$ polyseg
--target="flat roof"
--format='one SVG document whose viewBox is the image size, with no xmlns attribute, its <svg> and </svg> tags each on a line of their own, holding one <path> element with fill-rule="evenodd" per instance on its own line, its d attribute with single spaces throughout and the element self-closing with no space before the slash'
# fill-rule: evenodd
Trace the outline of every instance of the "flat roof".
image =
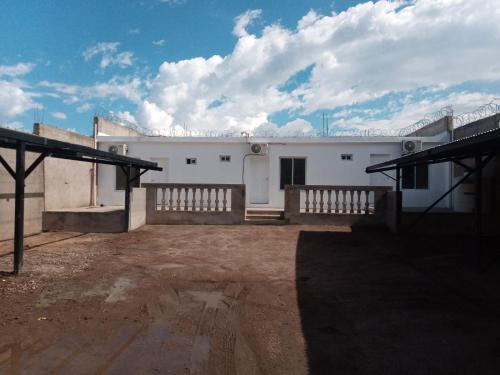
<svg viewBox="0 0 500 375">
<path fill-rule="evenodd" d="M 108 164 L 135 167 L 136 168 L 161 171 L 162 169 L 156 163 L 103 151 L 89 147 L 67 142 L 52 139 L 0 127 L 0 148 L 16 149 L 19 142 L 24 143 L 26 151 L 44 154 L 49 157 L 104 164 Z"/>
<path fill-rule="evenodd" d="M 320 137 L 219 137 L 192 137 L 148 136 L 110 136 L 101 134 L 97 136 L 97 141 L 103 143 L 126 143 L 130 142 L 151 143 L 216 143 L 239 144 L 257 143 L 276 144 L 324 144 L 347 143 L 397 143 L 403 140 L 416 139 L 421 140 L 426 143 L 433 143 L 440 144 L 444 142 L 442 136 L 422 137 L 377 136 L 342 136 Z"/>
<path fill-rule="evenodd" d="M 366 173 L 372 173 L 395 169 L 398 167 L 420 164 L 431 164 L 464 159 L 477 156 L 482 156 L 496 154 L 500 153 L 500 128 L 498 128 L 458 140 L 424 150 L 370 166 L 365 169 Z"/>
</svg>

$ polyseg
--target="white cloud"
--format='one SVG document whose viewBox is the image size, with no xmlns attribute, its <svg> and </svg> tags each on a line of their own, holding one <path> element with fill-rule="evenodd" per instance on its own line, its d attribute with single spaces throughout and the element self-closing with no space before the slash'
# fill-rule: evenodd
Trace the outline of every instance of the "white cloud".
<svg viewBox="0 0 500 375">
<path fill-rule="evenodd" d="M 187 3 L 187 0 L 159 0 L 163 3 L 167 4 L 172 7 L 175 6 L 179 6 L 184 4 Z"/>
<path fill-rule="evenodd" d="M 407 93 L 417 89 L 428 87 L 446 88 L 466 82 L 500 82 L 500 7 L 498 1 L 462 0 L 416 0 L 411 2 L 393 1 L 366 2 L 338 14 L 321 15 L 311 11 L 302 18 L 293 30 L 276 24 L 265 27 L 259 36 L 248 33 L 248 26 L 261 14 L 260 10 L 250 10 L 235 19 L 234 33 L 238 39 L 233 51 L 226 56 L 199 57 L 175 62 L 164 62 L 149 86 L 150 90 L 140 107 L 138 119 L 146 126 L 163 127 L 186 124 L 189 129 L 221 130 L 237 128 L 251 131 L 261 124 L 269 122 L 269 114 L 282 111 L 299 116 L 319 110 L 365 102 L 392 93 Z M 291 78 L 311 67 L 304 83 L 287 90 L 281 89 Z M 436 103 L 429 102 L 433 110 L 438 109 Z"/>
<path fill-rule="evenodd" d="M 101 42 L 93 46 L 88 47 L 83 53 L 84 61 L 89 61 L 96 56 L 101 55 L 100 65 L 99 63 L 100 69 L 104 70 L 109 67 L 115 65 L 124 68 L 132 65 L 134 60 L 134 56 L 133 52 L 128 51 L 122 52 L 118 52 L 119 42 Z"/>
<path fill-rule="evenodd" d="M 40 105 L 33 100 L 33 94 L 27 91 L 27 86 L 24 82 L 17 80 L 10 81 L 0 80 L 0 120 L 7 118 L 13 118 L 24 113 L 29 110 L 40 107 Z"/>
<path fill-rule="evenodd" d="M 24 75 L 30 73 L 33 69 L 35 65 L 36 64 L 30 63 L 18 63 L 14 65 L 0 65 L 0 76 L 6 76 L 15 77 Z"/>
<path fill-rule="evenodd" d="M 445 107 L 452 106 L 454 115 L 457 115 L 476 110 L 479 107 L 495 99 L 495 95 L 482 92 L 459 91 L 451 93 L 447 95 L 432 96 L 424 99 L 415 99 L 410 96 L 403 97 L 396 105 L 397 110 L 390 115 L 382 118 L 376 118 L 373 114 L 373 110 L 359 111 L 356 113 L 347 110 L 333 117 L 329 127 L 334 131 L 365 131 L 369 129 L 375 129 L 383 131 L 391 131 L 400 129 L 408 126 Z"/>
<path fill-rule="evenodd" d="M 248 36 L 246 29 L 249 25 L 251 25 L 254 20 L 261 16 L 263 10 L 259 9 L 249 10 L 244 13 L 236 18 L 235 23 L 233 30 L 233 34 L 238 37 L 243 37 Z"/>
<path fill-rule="evenodd" d="M 152 41 L 152 44 L 156 46 L 163 46 L 165 44 L 165 40 L 163 39 L 159 39 L 161 40 Z"/>
<path fill-rule="evenodd" d="M 264 123 L 255 128 L 253 132 L 254 136 L 269 137 L 274 137 L 278 136 L 283 137 L 294 137 L 311 136 L 315 135 L 314 129 L 309 121 L 300 118 L 289 122 L 283 126 L 279 127 L 275 124 L 271 123 Z"/>
<path fill-rule="evenodd" d="M 23 125 L 19 122 L 17 121 L 13 121 L 15 122 L 4 123 L 0 123 L 0 126 L 4 128 L 10 129 L 12 130 L 23 131 L 24 129 Z"/>
<path fill-rule="evenodd" d="M 51 116 L 57 119 L 61 120 L 65 120 L 67 119 L 67 115 L 65 113 L 61 112 L 51 112 Z"/>
<path fill-rule="evenodd" d="M 114 100 L 122 98 L 137 104 L 140 103 L 142 95 L 141 89 L 143 82 L 137 77 L 129 77 L 114 76 L 110 80 L 102 82 L 97 82 L 89 86 L 84 86 L 74 85 L 57 82 L 53 82 L 43 81 L 38 84 L 41 86 L 52 90 L 57 94 L 64 95 L 64 104 L 69 104 L 83 102 L 93 99 L 101 99 Z M 87 103 L 83 103 L 81 110 L 90 109 Z"/>
<path fill-rule="evenodd" d="M 173 119 L 167 112 L 158 107 L 155 103 L 151 103 L 145 100 L 140 106 L 137 116 L 141 124 L 147 124 L 149 128 L 153 130 L 157 130 L 168 129 L 172 124 Z"/>
<path fill-rule="evenodd" d="M 141 33 L 141 29 L 139 28 L 128 29 L 128 34 L 133 35 L 139 35 Z"/>
<path fill-rule="evenodd" d="M 91 109 L 91 105 L 88 103 L 84 103 L 76 108 L 76 111 L 79 113 L 83 113 L 87 112 Z"/>
</svg>

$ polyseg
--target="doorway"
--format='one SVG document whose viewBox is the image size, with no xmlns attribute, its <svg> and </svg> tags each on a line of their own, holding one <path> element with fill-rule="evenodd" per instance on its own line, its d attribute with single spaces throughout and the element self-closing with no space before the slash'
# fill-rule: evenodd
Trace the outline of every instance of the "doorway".
<svg viewBox="0 0 500 375">
<path fill-rule="evenodd" d="M 268 156 L 259 156 L 250 156 L 248 164 L 249 166 L 248 171 L 245 175 L 245 182 L 248 187 L 249 201 L 250 204 L 265 204 L 269 203 L 269 160 Z"/>
</svg>

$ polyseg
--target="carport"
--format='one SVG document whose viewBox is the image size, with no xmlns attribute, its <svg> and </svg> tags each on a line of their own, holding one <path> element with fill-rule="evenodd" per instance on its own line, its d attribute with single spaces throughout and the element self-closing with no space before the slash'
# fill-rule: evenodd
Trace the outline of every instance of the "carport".
<svg viewBox="0 0 500 375">
<path fill-rule="evenodd" d="M 407 231 L 416 224 L 441 201 L 471 176 L 475 174 L 475 217 L 477 256 L 477 264 L 479 268 L 482 263 L 482 238 L 483 234 L 482 211 L 482 173 L 485 166 L 500 152 L 500 129 L 494 129 L 432 148 L 367 167 L 365 173 L 384 173 L 391 170 L 396 170 L 396 231 Z M 401 171 L 403 167 L 435 164 L 451 162 L 464 168 L 467 172 L 442 195 L 421 213 L 419 217 L 408 228 L 401 228 L 402 199 L 401 180 Z M 466 159 L 473 160 L 473 167 L 464 162 Z"/>
<path fill-rule="evenodd" d="M 25 180 L 46 157 L 50 157 L 99 164 L 106 164 L 120 166 L 123 170 L 126 176 L 125 203 L 125 232 L 129 226 L 131 183 L 133 181 L 149 170 L 161 171 L 162 169 L 155 163 L 99 150 L 89 147 L 51 139 L 8 129 L 0 128 L 0 148 L 16 149 L 16 164 L 13 169 L 0 154 L 0 162 L 15 181 L 15 205 L 14 238 L 14 273 L 17 274 L 22 270 L 23 258 Z M 25 160 L 25 152 L 32 152 L 40 154 L 26 169 Z M 131 177 L 131 168 L 142 170 L 138 175 Z"/>
</svg>

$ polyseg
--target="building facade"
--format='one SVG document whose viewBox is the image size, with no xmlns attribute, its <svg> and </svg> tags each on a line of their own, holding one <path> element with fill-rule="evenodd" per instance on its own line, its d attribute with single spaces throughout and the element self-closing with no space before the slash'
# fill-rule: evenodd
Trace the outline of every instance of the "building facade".
<svg viewBox="0 0 500 375">
<path fill-rule="evenodd" d="M 284 203 L 284 185 L 291 184 L 308 185 L 395 186 L 392 176 L 365 174 L 365 168 L 369 165 L 399 157 L 403 151 L 403 141 L 414 140 L 424 149 L 448 142 L 448 133 L 443 133 L 432 136 L 412 137 L 386 137 L 378 136 L 364 137 L 282 138 L 226 137 L 213 138 L 187 137 L 113 136 L 98 133 L 97 142 L 99 149 L 106 151 L 126 152 L 130 156 L 157 162 L 164 168 L 164 172 L 149 172 L 142 176 L 140 182 L 171 183 L 246 184 L 247 207 L 283 209 Z M 405 171 L 403 178 L 403 187 L 405 191 L 404 207 L 426 207 L 446 191 L 450 185 L 449 165 L 436 165 L 424 170 Z M 98 203 L 104 205 L 122 205 L 124 191 L 122 171 L 113 166 L 101 165 L 98 169 L 97 183 Z M 449 199 L 440 203 L 439 207 L 448 208 L 452 204 Z M 251 145 L 259 145 L 262 150 L 253 149 Z"/>
</svg>

